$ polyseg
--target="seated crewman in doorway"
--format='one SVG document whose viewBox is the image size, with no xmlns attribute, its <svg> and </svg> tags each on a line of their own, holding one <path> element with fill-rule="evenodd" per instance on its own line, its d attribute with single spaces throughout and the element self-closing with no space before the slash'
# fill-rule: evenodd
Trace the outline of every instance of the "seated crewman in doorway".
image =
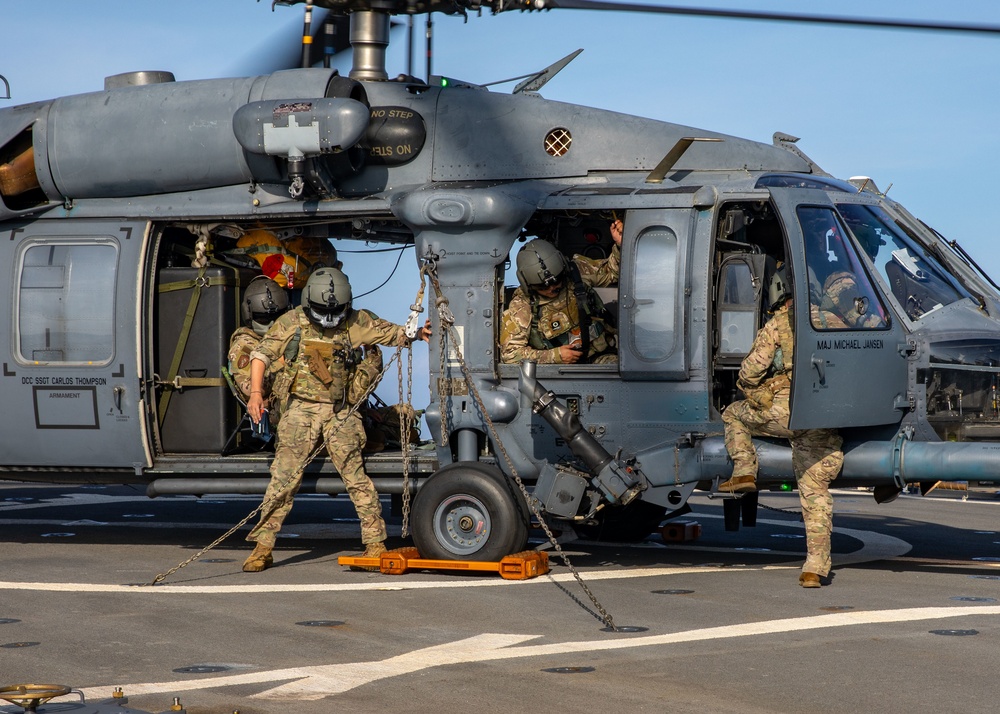
<svg viewBox="0 0 1000 714">
<path fill-rule="evenodd" d="M 244 324 L 231 335 L 228 356 L 228 369 L 244 401 L 249 401 L 251 394 L 250 356 L 274 321 L 288 310 L 290 306 L 287 291 L 271 278 L 262 275 L 256 277 L 249 283 L 240 305 L 241 318 Z M 266 373 L 263 385 L 265 404 L 271 425 L 277 426 L 281 403 L 287 395 L 287 378 L 283 373 L 284 361 L 280 360 Z"/>
<path fill-rule="evenodd" d="M 506 363 L 517 363 L 527 358 L 540 363 L 581 363 L 604 364 L 617 362 L 615 331 L 600 299 L 592 288 L 618 284 L 623 226 L 621 219 L 611 223 L 610 231 L 615 245 L 608 259 L 594 260 L 577 254 L 570 261 L 552 244 L 542 239 L 533 239 L 522 248 L 516 259 L 519 284 L 501 321 L 501 360 Z"/>
</svg>

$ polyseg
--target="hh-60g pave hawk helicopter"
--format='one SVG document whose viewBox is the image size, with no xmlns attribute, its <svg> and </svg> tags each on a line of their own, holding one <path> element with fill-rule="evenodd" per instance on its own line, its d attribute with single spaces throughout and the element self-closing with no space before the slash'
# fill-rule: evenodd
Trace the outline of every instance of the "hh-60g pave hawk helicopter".
<svg viewBox="0 0 1000 714">
<path fill-rule="evenodd" d="M 148 494 L 264 493 L 270 454 L 231 446 L 242 410 L 219 375 L 250 272 L 222 260 L 255 230 L 272 233 L 285 246 L 343 238 L 411 245 L 432 289 L 431 399 L 424 412 L 437 445 L 433 453 L 369 455 L 367 468 L 383 494 L 419 488 L 412 512 L 414 540 L 425 557 L 490 560 L 524 548 L 530 523 L 529 506 L 516 483 L 527 484 L 536 511 L 598 538 L 640 538 L 685 509 L 694 489 L 712 489 L 732 471 L 721 435 L 721 409 L 737 398 L 736 372 L 765 316 L 765 279 L 778 261 L 789 267 L 796 303 L 818 309 L 797 311 L 790 427 L 838 427 L 845 438 L 845 463 L 837 485 L 871 486 L 878 500 L 893 498 L 906 483 L 969 480 L 1000 482 L 1000 292 L 970 258 L 864 179 L 837 180 L 797 149 L 796 138 L 776 133 L 773 146 L 680 125 L 544 100 L 535 91 L 562 63 L 529 78 L 509 96 L 462 82 L 440 87 L 405 75 L 389 82 L 384 60 L 392 14 L 465 11 L 468 3 L 330 0 L 314 4 L 348 16 L 355 65 L 348 78 L 315 66 L 248 78 L 175 82 L 163 72 L 110 77 L 105 90 L 0 110 L 0 253 L 9 273 L 3 292 L 0 395 L 8 413 L 27 416 L 8 429 L 0 473 L 16 479 L 147 484 Z M 609 223 L 623 218 L 620 283 L 603 296 L 619 332 L 617 364 L 503 364 L 500 359 L 500 317 L 510 296 L 508 266 L 518 240 L 542 236 L 565 253 L 602 257 L 610 250 Z M 777 488 L 793 481 L 790 452 L 785 442 L 760 439 L 760 486 Z M 853 275 L 852 316 L 825 322 L 821 282 L 836 269 Z M 344 492 L 330 465 L 320 460 L 310 465 L 305 490 Z M 545 7 L 635 7 L 561 0 Z M 526 8 L 496 2 L 481 4 L 495 11 Z"/>
</svg>

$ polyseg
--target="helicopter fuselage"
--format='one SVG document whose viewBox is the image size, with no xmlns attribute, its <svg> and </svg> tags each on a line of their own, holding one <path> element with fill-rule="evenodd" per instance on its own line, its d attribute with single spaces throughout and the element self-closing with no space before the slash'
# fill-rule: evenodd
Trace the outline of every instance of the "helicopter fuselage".
<svg viewBox="0 0 1000 714">
<path fill-rule="evenodd" d="M 789 265 L 794 291 L 796 341 L 790 428 L 840 428 L 847 453 L 839 483 L 874 487 L 891 496 L 909 482 L 1000 480 L 995 462 L 1000 433 L 1000 300 L 994 287 L 963 254 L 866 181 L 839 181 L 824 173 L 783 134 L 770 145 L 649 119 L 462 85 L 445 88 L 402 82 L 358 82 L 312 68 L 261 77 L 131 86 L 0 110 L 0 255 L 9 272 L 3 291 L 0 392 L 10 419 L 0 473 L 19 479 L 145 483 L 151 493 L 264 492 L 270 455 L 244 448 L 238 404 L 220 375 L 243 288 L 256 266 L 225 261 L 227 251 L 250 229 L 267 229 L 284 241 L 344 239 L 414 245 L 418 264 L 431 267 L 435 282 L 432 340 L 426 418 L 437 447 L 408 466 L 418 487 L 441 470 L 476 463 L 529 484 L 546 514 L 586 524 L 603 507 L 637 500 L 659 515 L 681 511 L 695 488 L 711 488 L 732 471 L 721 435 L 721 411 L 738 397 L 736 373 L 766 315 L 765 278 L 776 261 Z M 602 296 L 617 325 L 617 364 L 503 364 L 499 324 L 515 279 L 509 265 L 520 240 L 545 237 L 568 255 L 607 256 L 612 245 L 608 225 L 624 219 L 620 283 Z M 763 488 L 794 483 L 787 443 L 757 440 Z M 850 273 L 852 317 L 833 323 L 823 317 L 840 307 L 821 298 L 824 277 Z M 389 452 L 367 458 L 379 490 L 400 493 L 402 456 Z M 343 492 L 329 464 L 311 465 L 308 489 Z M 549 419 L 536 398 L 546 392 L 562 409 Z M 611 455 L 598 470 L 582 453 Z"/>
</svg>

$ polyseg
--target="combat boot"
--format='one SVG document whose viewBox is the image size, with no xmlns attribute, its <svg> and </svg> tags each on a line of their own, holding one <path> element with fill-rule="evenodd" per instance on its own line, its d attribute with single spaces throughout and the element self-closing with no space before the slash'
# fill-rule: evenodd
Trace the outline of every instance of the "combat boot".
<svg viewBox="0 0 1000 714">
<path fill-rule="evenodd" d="M 817 588 L 821 587 L 821 579 L 818 574 L 810 572 L 802 572 L 799 577 L 799 585 L 805 588 Z"/>
<path fill-rule="evenodd" d="M 367 544 L 365 552 L 358 557 L 373 558 L 379 559 L 381 555 L 387 551 L 383 541 Z M 351 571 L 359 571 L 380 572 L 380 565 L 373 566 L 350 566 Z"/>
<path fill-rule="evenodd" d="M 718 490 L 721 493 L 744 493 L 757 491 L 757 489 L 754 476 L 743 476 L 733 477 L 719 485 Z"/>
<path fill-rule="evenodd" d="M 242 569 L 245 572 L 259 572 L 264 570 L 273 564 L 272 549 L 271 547 L 257 543 L 253 551 L 243 564 Z"/>
</svg>

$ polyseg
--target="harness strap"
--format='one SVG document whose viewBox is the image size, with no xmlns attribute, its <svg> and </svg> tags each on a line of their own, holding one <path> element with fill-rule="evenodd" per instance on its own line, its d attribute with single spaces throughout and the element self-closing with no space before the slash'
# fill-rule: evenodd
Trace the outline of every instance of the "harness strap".
<svg viewBox="0 0 1000 714">
<path fill-rule="evenodd" d="M 591 330 L 590 297 L 588 288 L 583 282 L 577 264 L 571 258 L 568 262 L 568 271 L 573 283 L 576 300 L 577 317 L 580 328 L 582 344 L 582 355 L 579 363 L 588 363 L 591 344 Z"/>
<path fill-rule="evenodd" d="M 171 363 L 168 372 L 166 382 L 173 383 L 177 377 L 181 360 L 183 356 L 196 312 L 202 287 L 209 285 L 204 276 L 207 265 L 199 268 L 198 277 L 191 281 L 181 281 L 192 284 L 188 287 L 193 288 L 192 294 Z M 173 390 L 165 389 L 159 404 L 158 417 L 161 429 Z M 161 293 L 163 287 L 178 289 L 173 287 L 176 283 L 161 286 Z"/>
</svg>

